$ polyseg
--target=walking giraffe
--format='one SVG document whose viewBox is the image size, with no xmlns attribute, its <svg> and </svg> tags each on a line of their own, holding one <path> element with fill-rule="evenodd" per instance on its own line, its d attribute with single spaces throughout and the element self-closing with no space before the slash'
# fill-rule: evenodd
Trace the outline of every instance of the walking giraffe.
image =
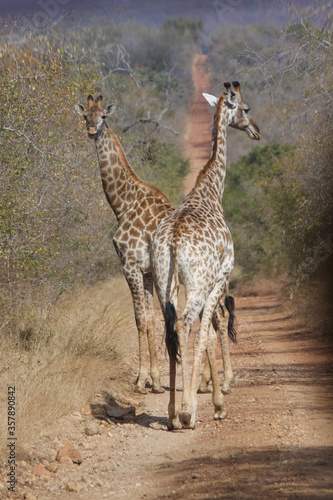
<svg viewBox="0 0 333 500">
<path fill-rule="evenodd" d="M 251 139 L 260 140 L 260 132 L 249 113 L 249 108 L 242 99 L 239 82 L 233 82 L 235 91 L 226 83 L 227 94 L 223 94 L 220 98 L 204 94 L 209 103 L 216 108 L 213 132 L 212 150 L 209 160 L 199 174 L 193 191 L 179 208 L 166 217 L 157 228 L 152 245 L 152 263 L 155 285 L 164 315 L 166 326 L 166 342 L 170 359 L 170 394 L 168 426 L 170 430 L 181 427 L 194 429 L 195 425 L 198 386 L 200 365 L 203 352 L 207 350 L 212 375 L 213 389 L 214 419 L 222 419 L 227 415 L 222 392 L 219 385 L 215 357 L 216 334 L 211 325 L 214 312 L 226 288 L 234 263 L 234 254 L 232 238 L 224 218 L 221 203 L 226 171 L 226 137 L 228 125 L 246 132 Z M 201 320 L 199 331 L 194 342 L 194 356 L 191 380 L 190 375 L 188 355 L 188 338 L 192 325 L 199 315 Z M 178 350 L 181 358 L 183 390 L 182 403 L 180 413 L 176 404 L 176 366 Z M 185 285 L 185 307 L 178 319 L 176 313 L 179 282 Z"/>
<path fill-rule="evenodd" d="M 155 341 L 155 334 L 153 300 L 153 282 L 150 261 L 150 248 L 153 235 L 159 222 L 174 210 L 168 200 L 161 191 L 140 179 L 134 172 L 129 164 L 124 151 L 118 139 L 108 127 L 104 119 L 114 113 L 115 105 L 111 104 L 103 111 L 102 96 L 97 97 L 96 103 L 89 94 L 86 108 L 80 104 L 76 105 L 77 112 L 85 118 L 89 137 L 94 139 L 98 157 L 103 187 L 107 199 L 117 219 L 118 228 L 113 238 L 114 245 L 123 267 L 123 271 L 132 295 L 136 323 L 138 331 L 140 366 L 135 388 L 136 392 L 146 393 L 145 387 L 148 376 L 148 348 L 150 356 L 150 373 L 152 380 L 152 391 L 158 393 L 163 392 L 160 380 Z"/>
</svg>

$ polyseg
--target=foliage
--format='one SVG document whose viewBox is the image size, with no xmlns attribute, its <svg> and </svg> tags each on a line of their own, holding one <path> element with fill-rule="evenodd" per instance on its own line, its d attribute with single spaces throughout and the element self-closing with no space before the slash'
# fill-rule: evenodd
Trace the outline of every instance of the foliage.
<svg viewBox="0 0 333 500">
<path fill-rule="evenodd" d="M 187 163 L 176 147 L 169 144 L 173 122 L 179 122 L 180 107 L 172 108 L 182 86 L 183 71 L 172 73 L 169 68 L 165 68 L 149 77 L 149 68 L 143 65 L 135 71 L 129 61 L 135 57 L 122 43 L 127 26 L 95 24 L 83 27 L 64 22 L 40 34 L 29 35 L 23 25 L 18 25 L 15 34 L 9 20 L 2 34 L 0 66 L 0 122 L 2 146 L 0 152 L 0 327 L 29 337 L 39 321 L 38 315 L 27 315 L 23 297 L 33 297 L 46 312 L 63 291 L 82 282 L 90 282 L 106 276 L 120 267 L 111 242 L 116 226 L 115 219 L 103 193 L 95 149 L 88 139 L 82 120 L 74 113 L 74 104 L 85 99 L 89 93 L 103 93 L 105 100 L 117 103 L 117 111 L 109 124 L 119 137 L 135 170 L 147 181 L 151 180 L 163 190 L 174 200 L 178 200 Z M 144 125 L 145 130 L 151 127 L 146 140 L 142 142 L 143 127 L 135 127 L 125 135 L 121 130 L 136 117 L 150 115 L 160 122 L 169 123 L 170 127 L 159 127 L 157 134 L 151 124 Z M 176 64 L 178 55 L 177 45 L 175 41 L 171 52 Z M 135 41 L 137 50 L 146 42 L 139 38 Z M 162 29 L 155 31 L 154 36 L 162 38 Z M 144 27 L 141 31 L 146 37 L 150 29 Z M 179 59 L 183 52 L 179 47 Z M 140 81 L 140 75 L 148 76 Z"/>
<path fill-rule="evenodd" d="M 158 140 L 152 140 L 144 156 L 145 162 L 152 174 L 149 180 L 150 183 L 162 190 L 174 206 L 179 205 L 183 200 L 183 194 L 179 192 L 179 185 L 190 170 L 189 160 L 180 155 L 174 144 L 170 143 L 161 144 Z"/>
<path fill-rule="evenodd" d="M 182 37 L 187 32 L 189 32 L 195 42 L 198 42 L 199 38 L 203 31 L 204 26 L 202 20 L 198 19 L 191 19 L 193 20 L 182 18 L 169 18 L 163 22 L 163 30 L 168 33 L 173 37 L 175 33 L 179 33 Z"/>
<path fill-rule="evenodd" d="M 226 184 L 223 199 L 223 206 L 226 219 L 231 231 L 235 247 L 236 264 L 242 268 L 242 279 L 253 277 L 259 273 L 267 273 L 278 272 L 282 262 L 282 256 L 281 241 L 284 228 L 277 215 L 281 205 L 287 201 L 288 206 L 291 207 L 292 199 L 282 200 L 279 196 L 284 176 L 284 166 L 286 158 L 292 158 L 292 147 L 276 143 L 272 145 L 254 147 L 250 153 L 231 165 L 227 173 Z"/>
<path fill-rule="evenodd" d="M 210 55 L 216 81 L 220 82 L 226 79 L 220 72 L 231 73 L 234 69 L 234 75 L 242 82 L 246 81 L 245 98 L 253 108 L 253 116 L 263 132 L 262 137 L 264 143 L 287 142 L 293 146 L 295 153 L 283 156 L 280 160 L 281 173 L 275 178 L 272 191 L 267 184 L 269 169 L 265 170 L 260 187 L 259 198 L 262 203 L 263 186 L 268 205 L 264 202 L 261 215 L 257 211 L 258 181 L 255 171 L 247 189 L 253 189 L 254 200 L 248 210 L 252 215 L 256 233 L 250 231 L 250 219 L 248 228 L 243 228 L 243 234 L 236 237 L 238 252 L 244 252 L 250 242 L 253 250 L 253 262 L 248 260 L 248 270 L 269 258 L 271 268 L 283 261 L 286 269 L 295 281 L 309 280 L 329 266 L 333 255 L 333 205 L 332 201 L 333 179 L 331 166 L 333 128 L 332 111 L 332 56 L 332 14 L 327 3 L 322 3 L 303 12 L 292 8 L 287 25 L 279 32 L 274 28 L 261 27 L 237 28 L 237 38 L 233 28 L 215 35 Z M 235 254 L 244 265 L 250 254 Z M 228 203 L 236 203 L 225 195 L 224 210 L 229 211 Z M 227 178 L 227 190 L 234 169 L 230 169 Z M 273 231 L 279 236 L 277 240 L 270 239 Z M 239 179 L 244 187 L 244 180 Z"/>
</svg>

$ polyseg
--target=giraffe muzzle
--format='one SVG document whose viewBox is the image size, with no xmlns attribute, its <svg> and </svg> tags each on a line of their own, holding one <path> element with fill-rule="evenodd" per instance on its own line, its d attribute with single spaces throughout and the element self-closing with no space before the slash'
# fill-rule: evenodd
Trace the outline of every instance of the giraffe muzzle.
<svg viewBox="0 0 333 500">
<path fill-rule="evenodd" d="M 92 134 L 93 135 L 97 133 L 97 128 L 95 127 L 89 127 L 89 134 Z"/>
</svg>

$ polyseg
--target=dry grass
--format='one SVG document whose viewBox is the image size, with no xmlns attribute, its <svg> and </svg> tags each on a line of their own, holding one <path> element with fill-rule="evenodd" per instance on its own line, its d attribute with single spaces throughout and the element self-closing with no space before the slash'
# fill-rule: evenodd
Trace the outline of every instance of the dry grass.
<svg viewBox="0 0 333 500">
<path fill-rule="evenodd" d="M 98 391 L 104 388 L 110 379 L 127 381 L 129 386 L 135 376 L 133 369 L 138 366 L 137 356 L 138 346 L 131 296 L 125 280 L 121 275 L 88 288 L 80 289 L 76 293 L 63 298 L 49 313 L 42 330 L 36 337 L 30 330 L 29 321 L 25 327 L 23 317 L 21 321 L 21 335 L 8 339 L 1 339 L 0 370 L 1 399 L 0 418 L 0 435 L 7 436 L 7 386 L 16 386 L 17 408 L 17 436 L 21 446 L 25 446 L 31 438 L 48 429 L 56 420 L 72 411 L 79 405 L 86 402 Z M 41 312 L 31 310 L 30 314 L 35 316 Z"/>
</svg>

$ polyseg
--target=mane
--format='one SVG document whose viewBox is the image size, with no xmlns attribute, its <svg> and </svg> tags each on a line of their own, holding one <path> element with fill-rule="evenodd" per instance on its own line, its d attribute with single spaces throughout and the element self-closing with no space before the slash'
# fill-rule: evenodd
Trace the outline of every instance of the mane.
<svg viewBox="0 0 333 500">
<path fill-rule="evenodd" d="M 115 134 L 111 131 L 107 125 L 106 125 L 108 133 L 112 137 L 123 167 L 131 178 L 135 181 L 135 183 L 139 185 L 147 190 L 158 198 L 165 203 L 171 206 L 170 202 L 164 194 L 156 187 L 151 185 L 139 178 L 130 165 L 127 158 L 123 148 Z"/>
<path fill-rule="evenodd" d="M 216 112 L 214 118 L 214 122 L 212 136 L 213 146 L 210 158 L 199 173 L 194 187 L 194 193 L 203 180 L 208 176 L 210 169 L 212 165 L 216 160 L 217 146 L 217 140 L 218 132 L 217 128 L 220 122 L 221 115 L 222 111 L 222 106 L 226 96 L 222 95 L 219 99 L 217 106 Z"/>
</svg>

